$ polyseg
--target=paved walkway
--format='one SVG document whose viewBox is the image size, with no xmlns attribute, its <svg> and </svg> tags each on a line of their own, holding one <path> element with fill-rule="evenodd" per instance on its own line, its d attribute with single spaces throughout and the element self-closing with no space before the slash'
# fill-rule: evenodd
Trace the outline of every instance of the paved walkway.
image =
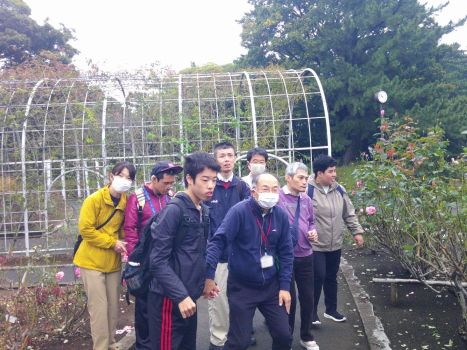
<svg viewBox="0 0 467 350">
<path fill-rule="evenodd" d="M 323 299 L 319 308 L 319 315 L 323 325 L 314 330 L 315 338 L 321 350 L 349 350 L 357 349 L 365 350 L 369 349 L 368 341 L 365 335 L 364 328 L 350 291 L 341 274 L 339 276 L 339 289 L 338 302 L 340 311 L 347 316 L 347 322 L 337 323 L 322 317 L 324 310 Z M 204 299 L 200 299 L 198 304 L 199 309 L 198 322 L 198 337 L 197 346 L 198 350 L 207 350 L 209 345 L 209 330 L 207 308 L 207 303 Z M 268 331 L 261 313 L 257 311 L 254 319 L 255 335 L 257 339 L 257 345 L 249 348 L 252 350 L 267 350 L 271 349 L 271 338 Z M 296 327 L 294 335 L 293 350 L 298 350 L 303 349 L 299 343 L 299 330 L 300 324 L 299 309 L 297 313 Z"/>
</svg>

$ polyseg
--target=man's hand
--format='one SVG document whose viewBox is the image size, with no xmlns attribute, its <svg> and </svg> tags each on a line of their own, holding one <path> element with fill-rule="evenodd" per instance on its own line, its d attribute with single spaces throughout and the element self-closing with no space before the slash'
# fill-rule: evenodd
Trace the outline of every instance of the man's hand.
<svg viewBox="0 0 467 350">
<path fill-rule="evenodd" d="M 313 242 L 317 242 L 318 241 L 318 237 L 317 230 L 315 229 L 308 231 L 307 236 L 309 241 Z"/>
<path fill-rule="evenodd" d="M 127 254 L 126 245 L 127 243 L 123 241 L 119 240 L 117 240 L 114 247 L 114 251 L 121 254 Z"/>
<path fill-rule="evenodd" d="M 291 296 L 289 292 L 284 290 L 280 290 L 279 293 L 279 306 L 285 305 L 286 311 L 288 315 L 290 312 L 291 300 Z"/>
<path fill-rule="evenodd" d="M 192 316 L 196 313 L 196 305 L 191 298 L 191 297 L 188 296 L 182 301 L 178 304 L 179 309 L 183 318 L 185 319 Z"/>
<path fill-rule="evenodd" d="M 220 291 L 220 290 L 214 280 L 210 279 L 206 279 L 205 284 L 205 286 L 203 292 L 204 298 L 208 299 L 212 299 L 218 296 L 218 294 Z"/>
<path fill-rule="evenodd" d="M 358 234 L 354 236 L 354 239 L 357 245 L 357 246 L 361 247 L 364 243 L 364 240 L 362 235 L 360 234 Z"/>
</svg>

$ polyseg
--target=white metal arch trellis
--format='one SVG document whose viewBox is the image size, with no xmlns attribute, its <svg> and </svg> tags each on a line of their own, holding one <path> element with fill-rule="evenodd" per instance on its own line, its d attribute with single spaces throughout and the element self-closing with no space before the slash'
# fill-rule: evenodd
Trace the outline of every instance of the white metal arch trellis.
<svg viewBox="0 0 467 350">
<path fill-rule="evenodd" d="M 148 175 L 151 167 L 159 158 L 180 161 L 185 153 L 198 150 L 211 151 L 214 144 L 226 138 L 234 144 L 241 160 L 249 149 L 256 146 L 266 148 L 277 165 L 269 168 L 279 170 L 280 164 L 302 159 L 309 163 L 316 153 L 331 153 L 331 137 L 328 110 L 323 88 L 316 72 L 308 68 L 302 70 L 181 74 L 147 78 L 138 76 L 43 79 L 39 81 L 0 81 L 0 113 L 3 124 L 0 129 L 0 206 L 0 253 L 11 250 L 28 254 L 34 245 L 50 251 L 70 249 L 76 234 L 76 210 L 85 196 L 104 184 L 109 165 L 122 159 L 130 160 L 137 166 L 139 183 Z M 66 231 L 54 229 L 65 223 L 70 225 Z"/>
</svg>

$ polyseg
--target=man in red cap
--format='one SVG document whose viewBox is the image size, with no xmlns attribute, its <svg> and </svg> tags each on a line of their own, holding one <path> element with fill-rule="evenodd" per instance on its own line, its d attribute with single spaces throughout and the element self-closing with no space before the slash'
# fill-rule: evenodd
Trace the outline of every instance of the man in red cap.
<svg viewBox="0 0 467 350">
<path fill-rule="evenodd" d="M 152 169 L 150 181 L 145 183 L 142 187 L 138 189 L 128 198 L 125 213 L 125 220 L 124 224 L 125 238 L 128 256 L 131 254 L 142 233 L 145 223 L 154 215 L 164 208 L 170 199 L 169 195 L 175 182 L 176 176 L 183 170 L 182 166 L 173 163 L 168 161 L 159 161 Z M 147 311 L 147 297 L 135 297 L 135 316 L 136 346 L 136 350 L 151 349 L 149 337 Z"/>
</svg>

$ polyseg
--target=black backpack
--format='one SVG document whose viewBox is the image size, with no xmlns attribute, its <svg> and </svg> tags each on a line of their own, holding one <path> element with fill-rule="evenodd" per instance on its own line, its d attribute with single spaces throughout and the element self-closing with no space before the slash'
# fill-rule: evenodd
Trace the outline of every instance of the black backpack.
<svg viewBox="0 0 467 350">
<path fill-rule="evenodd" d="M 149 254 L 152 247 L 151 227 L 156 223 L 160 213 L 160 212 L 152 216 L 146 223 L 138 241 L 133 251 L 129 256 L 123 272 L 122 279 L 126 282 L 127 290 L 129 293 L 135 296 L 144 296 L 147 294 L 151 277 L 149 269 Z M 190 224 L 190 220 L 187 207 L 184 200 L 174 196 L 164 209 L 170 205 L 177 205 L 181 210 L 182 214 L 178 226 L 174 243 L 174 247 L 179 246 L 184 239 Z"/>
</svg>

